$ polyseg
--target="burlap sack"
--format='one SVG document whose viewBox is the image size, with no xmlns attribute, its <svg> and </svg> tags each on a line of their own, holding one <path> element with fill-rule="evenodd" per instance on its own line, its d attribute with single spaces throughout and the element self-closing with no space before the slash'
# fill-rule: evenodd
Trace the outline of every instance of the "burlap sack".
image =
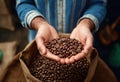
<svg viewBox="0 0 120 82">
<path fill-rule="evenodd" d="M 8 67 L 7 71 L 2 79 L 0 76 L 0 82 L 41 82 L 41 81 L 34 77 L 30 72 L 27 66 L 29 65 L 31 58 L 33 58 L 34 55 L 38 52 L 37 49 L 36 42 L 34 41 L 30 43 L 25 47 L 25 49 L 24 50 L 17 54 L 15 58 L 14 57 L 13 61 L 11 61 Z M 90 66 L 86 79 L 85 78 L 84 82 L 117 82 L 115 75 L 113 73 L 108 67 L 100 58 L 98 55 L 97 50 L 93 48 L 90 54 L 87 55 L 87 58 L 90 62 Z"/>
<path fill-rule="evenodd" d="M 0 62 L 0 78 L 3 78 L 5 74 L 7 69 L 8 69 L 8 65 L 12 64 L 10 63 L 13 59 L 13 58 L 16 53 L 17 42 L 16 41 L 12 41 L 10 42 L 0 42 L 0 50 L 2 51 L 3 55 L 2 60 Z M 1 79 L 0 82 L 2 82 Z"/>
</svg>

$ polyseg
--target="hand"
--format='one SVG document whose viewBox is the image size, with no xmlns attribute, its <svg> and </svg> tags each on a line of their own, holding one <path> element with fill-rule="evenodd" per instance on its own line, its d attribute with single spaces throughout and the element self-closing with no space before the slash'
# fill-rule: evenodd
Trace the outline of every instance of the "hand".
<svg viewBox="0 0 120 82">
<path fill-rule="evenodd" d="M 60 59 L 58 56 L 54 55 L 48 51 L 46 47 L 45 48 L 45 43 L 55 38 L 58 38 L 58 35 L 55 29 L 42 18 L 38 17 L 34 19 L 33 18 L 32 25 L 31 24 L 32 28 L 36 29 L 37 31 L 37 33 L 35 39 L 37 46 L 38 49 L 40 54 L 46 57 L 56 61 L 59 61 Z"/>
<path fill-rule="evenodd" d="M 87 55 L 92 49 L 93 43 L 93 37 L 91 31 L 91 30 L 93 27 L 94 26 L 91 20 L 87 19 L 83 19 L 72 32 L 70 36 L 70 38 L 73 38 L 78 40 L 83 44 L 83 48 L 85 49 L 81 50 L 83 51 L 78 54 L 74 56 L 73 56 L 70 58 L 61 59 L 60 61 L 63 63 L 72 63 L 79 60 L 83 57 Z"/>
</svg>

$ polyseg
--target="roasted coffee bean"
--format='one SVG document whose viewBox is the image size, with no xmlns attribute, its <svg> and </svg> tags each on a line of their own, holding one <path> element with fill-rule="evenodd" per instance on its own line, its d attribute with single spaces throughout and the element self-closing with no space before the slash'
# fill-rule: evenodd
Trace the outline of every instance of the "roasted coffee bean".
<svg viewBox="0 0 120 82">
<path fill-rule="evenodd" d="M 39 51 L 35 56 L 30 62 L 31 62 L 29 66 L 28 67 L 32 75 L 34 76 L 43 82 L 83 82 L 86 77 L 89 67 L 89 62 L 88 62 L 86 57 L 82 58 L 82 59 L 71 64 L 61 64 L 50 59 L 44 57 L 39 54 Z M 62 58 L 64 58 L 68 57 L 68 58 L 75 55 L 79 53 L 83 50 L 83 46 L 80 42 L 75 39 L 72 39 L 64 37 L 62 38 L 52 40 L 46 44 L 46 49 L 47 47 L 49 51 L 54 54 Z"/>
</svg>

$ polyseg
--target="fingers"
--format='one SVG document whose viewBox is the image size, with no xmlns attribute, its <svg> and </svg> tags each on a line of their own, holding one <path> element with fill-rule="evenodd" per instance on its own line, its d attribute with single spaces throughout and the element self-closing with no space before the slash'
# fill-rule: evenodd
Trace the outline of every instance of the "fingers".
<svg viewBox="0 0 120 82">
<path fill-rule="evenodd" d="M 70 59 L 70 63 L 76 62 L 75 61 L 75 56 L 72 56 Z"/>
<path fill-rule="evenodd" d="M 74 62 L 75 62 L 74 56 L 70 57 L 72 58 L 60 58 L 60 63 L 63 64 L 70 64 Z"/>
<path fill-rule="evenodd" d="M 61 64 L 65 64 L 65 58 L 60 58 L 60 62 Z"/>
<path fill-rule="evenodd" d="M 70 64 L 76 62 L 74 61 L 79 61 L 79 60 L 87 55 L 88 54 L 84 51 L 80 52 L 82 53 L 79 53 L 76 55 L 69 58 L 61 58 L 60 61 L 61 64 Z"/>
<path fill-rule="evenodd" d="M 77 61 L 86 56 L 87 55 L 83 50 L 82 52 L 77 54 L 77 56 L 76 54 L 74 58 L 75 60 L 76 61 Z"/>
<path fill-rule="evenodd" d="M 47 51 L 46 55 L 42 55 L 44 56 L 55 61 L 59 62 L 60 60 L 61 59 L 57 56 L 53 54 L 47 50 Z"/>
</svg>

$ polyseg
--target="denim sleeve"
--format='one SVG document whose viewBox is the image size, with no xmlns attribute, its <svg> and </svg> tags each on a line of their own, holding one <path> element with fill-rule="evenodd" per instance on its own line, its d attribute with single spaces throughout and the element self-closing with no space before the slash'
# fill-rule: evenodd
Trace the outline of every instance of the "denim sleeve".
<svg viewBox="0 0 120 82">
<path fill-rule="evenodd" d="M 18 16 L 20 19 L 23 26 L 26 27 L 30 28 L 30 24 L 33 18 L 37 16 L 42 16 L 44 19 L 44 16 L 39 12 L 38 11 L 36 7 L 35 8 L 34 0 L 16 0 L 16 9 Z"/>
<path fill-rule="evenodd" d="M 80 18 L 78 22 L 82 19 L 84 18 L 88 18 L 92 20 L 95 25 L 94 33 L 95 32 L 98 30 L 100 24 L 103 20 L 106 14 L 106 7 L 107 1 L 105 0 L 89 0 L 89 3 L 87 4 L 87 8 L 84 13 L 82 17 Z"/>
</svg>

